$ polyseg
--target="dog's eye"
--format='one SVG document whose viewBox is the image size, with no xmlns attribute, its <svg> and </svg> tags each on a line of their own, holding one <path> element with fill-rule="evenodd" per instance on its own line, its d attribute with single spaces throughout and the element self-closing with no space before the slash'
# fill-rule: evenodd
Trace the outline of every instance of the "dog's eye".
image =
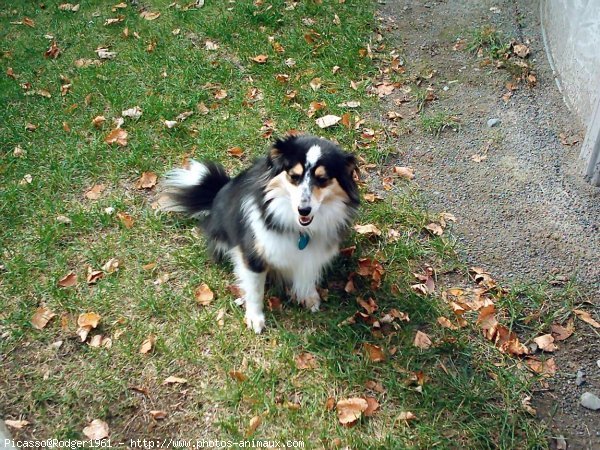
<svg viewBox="0 0 600 450">
<path fill-rule="evenodd" d="M 290 180 L 294 183 L 298 183 L 300 180 L 301 179 L 301 175 L 295 174 L 289 174 Z"/>
<path fill-rule="evenodd" d="M 317 185 L 322 186 L 326 185 L 329 179 L 324 177 L 315 177 L 315 181 Z"/>
</svg>

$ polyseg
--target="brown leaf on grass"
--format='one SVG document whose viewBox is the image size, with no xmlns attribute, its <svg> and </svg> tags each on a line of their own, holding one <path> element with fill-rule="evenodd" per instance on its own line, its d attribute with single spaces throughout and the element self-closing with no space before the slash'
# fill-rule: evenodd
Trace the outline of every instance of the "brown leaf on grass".
<svg viewBox="0 0 600 450">
<path fill-rule="evenodd" d="M 364 415 L 367 417 L 373 416 L 378 409 L 379 409 L 380 405 L 375 397 L 374 397 L 367 396 L 363 398 L 365 399 L 367 403 L 367 407 L 364 412 Z"/>
<path fill-rule="evenodd" d="M 373 314 L 378 309 L 378 305 L 377 304 L 373 298 L 369 298 L 369 299 L 365 301 L 362 297 L 357 297 L 356 301 L 367 313 L 368 314 Z"/>
<path fill-rule="evenodd" d="M 199 305 L 203 306 L 207 306 L 211 303 L 214 298 L 214 293 L 206 283 L 202 283 L 195 289 L 194 294 L 196 300 Z"/>
<path fill-rule="evenodd" d="M 30 422 L 26 420 L 15 420 L 5 419 L 4 422 L 7 426 L 13 428 L 18 429 L 22 429 L 27 426 L 30 425 Z"/>
<path fill-rule="evenodd" d="M 543 361 L 533 358 L 529 358 L 525 361 L 530 370 L 545 377 L 549 377 L 553 376 L 556 372 L 557 368 L 554 358 Z"/>
<path fill-rule="evenodd" d="M 248 378 L 243 372 L 234 370 L 230 370 L 232 371 L 229 371 L 229 376 L 236 380 L 240 382 L 243 382 L 247 380 Z"/>
<path fill-rule="evenodd" d="M 58 284 L 59 287 L 72 287 L 76 285 L 77 283 L 77 275 L 73 272 L 69 272 L 68 274 L 59 279 Z"/>
<path fill-rule="evenodd" d="M 404 411 L 398 415 L 396 420 L 401 420 L 407 422 L 417 419 L 416 415 L 413 413 L 409 411 L 404 412 Z"/>
<path fill-rule="evenodd" d="M 383 267 L 377 260 L 370 258 L 360 258 L 358 261 L 358 266 L 357 273 L 362 276 L 370 276 L 372 280 L 371 287 L 373 290 L 378 289 L 381 285 L 382 278 L 385 272 Z"/>
<path fill-rule="evenodd" d="M 102 62 L 101 60 L 95 60 L 87 58 L 80 58 L 75 61 L 74 64 L 76 68 L 86 68 L 92 66 L 99 66 L 103 63 Z"/>
<path fill-rule="evenodd" d="M 367 380 L 369 381 L 365 382 L 365 386 L 366 388 L 379 393 L 385 393 L 386 391 L 382 384 L 379 382 L 372 380 Z"/>
<path fill-rule="evenodd" d="M 341 119 L 341 117 L 334 115 L 327 115 L 316 119 L 316 124 L 321 128 L 327 128 L 336 125 Z"/>
<path fill-rule="evenodd" d="M 189 381 L 187 379 L 174 376 L 170 376 L 164 380 L 162 384 L 162 385 L 177 384 L 185 384 Z"/>
<path fill-rule="evenodd" d="M 130 229 L 132 228 L 134 224 L 134 220 L 132 216 L 127 213 L 123 212 L 119 212 L 116 216 L 123 225 L 125 228 Z"/>
<path fill-rule="evenodd" d="M 443 229 L 439 224 L 435 223 L 431 223 L 424 227 L 427 230 L 436 236 L 440 236 L 442 235 L 444 230 Z"/>
<path fill-rule="evenodd" d="M 92 119 L 92 125 L 96 128 L 100 128 L 105 121 L 106 119 L 105 117 L 100 115 L 101 116 L 96 116 L 96 117 Z"/>
<path fill-rule="evenodd" d="M 374 224 L 370 224 L 360 225 L 358 224 L 354 226 L 354 229 L 358 234 L 370 236 L 381 236 L 381 232 Z"/>
<path fill-rule="evenodd" d="M 167 416 L 167 412 L 163 410 L 150 410 L 149 413 L 153 419 L 158 420 L 162 420 L 166 418 Z"/>
<path fill-rule="evenodd" d="M 352 257 L 356 250 L 356 246 L 354 245 L 341 249 L 340 248 L 339 254 L 345 257 Z"/>
<path fill-rule="evenodd" d="M 370 203 L 373 203 L 377 201 L 383 200 L 383 197 L 379 196 L 378 194 L 372 193 L 365 193 L 363 196 L 364 200 Z"/>
<path fill-rule="evenodd" d="M 245 437 L 247 438 L 254 434 L 255 432 L 262 422 L 261 416 L 258 415 L 251 418 L 245 433 Z"/>
<path fill-rule="evenodd" d="M 336 402 L 334 398 L 332 397 L 328 397 L 325 403 L 325 408 L 328 412 L 329 411 L 333 410 L 336 404 Z"/>
<path fill-rule="evenodd" d="M 227 149 L 227 153 L 231 156 L 236 158 L 240 158 L 244 156 L 244 150 L 240 147 L 238 146 Z"/>
<path fill-rule="evenodd" d="M 94 419 L 88 426 L 83 429 L 83 433 L 88 439 L 93 440 L 100 440 L 109 437 L 109 427 L 107 423 L 99 419 Z"/>
<path fill-rule="evenodd" d="M 250 59 L 256 63 L 261 64 L 265 64 L 268 60 L 268 55 L 261 54 L 251 58 Z"/>
<path fill-rule="evenodd" d="M 30 27 L 33 28 L 35 27 L 35 23 L 31 18 L 25 17 L 22 20 L 22 24 Z"/>
<path fill-rule="evenodd" d="M 395 166 L 393 170 L 395 174 L 401 177 L 406 179 L 411 180 L 415 178 L 414 169 L 410 167 L 399 166 Z"/>
<path fill-rule="evenodd" d="M 80 4 L 74 4 L 76 5 L 69 3 L 63 3 L 65 4 L 60 4 L 58 7 L 59 10 L 64 11 L 76 12 L 79 10 L 80 6 Z"/>
<path fill-rule="evenodd" d="M 157 181 L 157 174 L 153 172 L 143 172 L 141 176 L 137 181 L 135 185 L 136 189 L 152 189 L 156 185 Z"/>
<path fill-rule="evenodd" d="M 315 101 L 314 101 L 310 103 L 309 108 L 307 112 L 308 117 L 313 117 L 317 111 L 319 111 L 325 108 L 326 106 L 326 102 L 322 101 L 321 102 Z"/>
<path fill-rule="evenodd" d="M 140 15 L 140 17 L 141 17 L 149 21 L 151 21 L 157 19 L 159 16 L 160 18 L 161 13 L 159 12 L 142 11 Z"/>
<path fill-rule="evenodd" d="M 58 57 L 61 51 L 58 46 L 56 42 L 57 41 L 53 41 L 48 49 L 44 54 L 45 58 L 55 59 Z"/>
<path fill-rule="evenodd" d="M 52 318 L 57 315 L 45 306 L 39 306 L 31 319 L 31 323 L 33 327 L 39 330 L 42 330 Z"/>
<path fill-rule="evenodd" d="M 546 352 L 554 352 L 558 347 L 554 344 L 555 338 L 550 334 L 545 334 L 534 338 L 534 342 L 538 345 L 539 349 L 540 349 Z"/>
<path fill-rule="evenodd" d="M 223 89 L 218 89 L 214 94 L 214 98 L 218 100 L 221 100 L 227 97 L 228 95 L 227 91 Z"/>
<path fill-rule="evenodd" d="M 139 352 L 139 353 L 144 354 L 148 354 L 154 347 L 156 340 L 156 336 L 152 334 L 150 334 L 143 342 L 140 347 Z"/>
<path fill-rule="evenodd" d="M 114 273 L 115 272 L 119 270 L 120 266 L 120 260 L 117 258 L 111 258 L 102 266 L 102 270 L 108 274 Z"/>
<path fill-rule="evenodd" d="M 80 338 L 81 342 L 85 342 L 90 331 L 98 326 L 101 316 L 94 312 L 80 314 L 77 321 L 78 327 L 77 334 Z"/>
<path fill-rule="evenodd" d="M 574 330 L 574 323 L 571 318 L 567 323 L 566 328 L 558 324 L 551 324 L 551 331 L 552 335 L 556 341 L 562 341 L 567 339 L 573 334 Z"/>
<path fill-rule="evenodd" d="M 418 330 L 417 330 L 413 343 L 414 346 L 423 349 L 427 349 L 431 347 L 432 346 L 432 342 L 428 335 Z"/>
<path fill-rule="evenodd" d="M 308 352 L 304 352 L 300 354 L 295 358 L 296 366 L 298 370 L 315 369 L 318 367 L 318 363 L 314 355 Z"/>
<path fill-rule="evenodd" d="M 371 362 L 381 362 L 385 360 L 385 355 L 382 348 L 376 345 L 368 343 L 363 343 L 363 348 L 365 349 L 367 356 Z"/>
<path fill-rule="evenodd" d="M 85 197 L 90 200 L 96 200 L 100 198 L 102 193 L 105 189 L 105 185 L 103 184 L 96 184 L 89 190 L 85 193 Z"/>
<path fill-rule="evenodd" d="M 351 121 L 351 117 L 350 113 L 344 113 L 341 118 L 341 121 L 342 125 L 348 129 L 350 129 L 352 126 Z"/>
<path fill-rule="evenodd" d="M 521 58 L 525 58 L 529 55 L 530 51 L 530 50 L 526 45 L 522 44 L 514 44 L 513 46 L 513 50 L 514 54 Z"/>
<path fill-rule="evenodd" d="M 122 147 L 126 146 L 128 143 L 128 132 L 121 128 L 115 128 L 105 137 L 104 142 L 110 145 L 115 144 Z"/>
<path fill-rule="evenodd" d="M 367 400 L 360 398 L 350 398 L 338 401 L 336 407 L 339 423 L 345 426 L 352 426 L 359 420 L 365 410 L 366 411 L 369 406 Z"/>
<path fill-rule="evenodd" d="M 453 324 L 448 318 L 442 316 L 437 319 L 438 325 L 439 323 L 442 327 L 447 328 L 452 330 L 456 330 L 460 328 L 458 326 Z"/>
<path fill-rule="evenodd" d="M 89 284 L 94 284 L 98 282 L 104 276 L 104 272 L 100 270 L 95 270 L 90 266 L 89 265 L 87 269 L 86 282 Z"/>
<path fill-rule="evenodd" d="M 600 328 L 600 323 L 593 319 L 590 313 L 586 311 L 577 309 L 572 310 L 577 316 L 579 319 L 587 323 L 593 327 L 596 328 Z"/>
</svg>

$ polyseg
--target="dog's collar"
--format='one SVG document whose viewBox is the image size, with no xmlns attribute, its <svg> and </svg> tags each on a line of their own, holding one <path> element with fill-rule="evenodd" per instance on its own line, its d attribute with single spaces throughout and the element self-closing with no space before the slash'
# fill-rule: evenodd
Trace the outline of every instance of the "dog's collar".
<svg viewBox="0 0 600 450">
<path fill-rule="evenodd" d="M 298 249 L 300 250 L 304 250 L 307 246 L 310 240 L 310 236 L 308 234 L 304 233 L 300 233 L 299 235 L 298 244 Z"/>
</svg>

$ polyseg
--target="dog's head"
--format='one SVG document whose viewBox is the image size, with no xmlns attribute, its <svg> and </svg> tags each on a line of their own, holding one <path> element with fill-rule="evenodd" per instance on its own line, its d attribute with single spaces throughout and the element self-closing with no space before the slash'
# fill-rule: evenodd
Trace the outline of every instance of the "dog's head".
<svg viewBox="0 0 600 450">
<path fill-rule="evenodd" d="M 350 213 L 359 205 L 359 195 L 354 175 L 357 170 L 356 157 L 343 151 L 333 142 L 310 135 L 299 135 L 277 140 L 272 147 L 268 157 L 268 163 L 271 170 L 271 178 L 266 187 L 266 200 L 278 199 L 277 212 L 285 222 L 293 222 L 308 230 L 315 219 L 323 225 L 334 223 L 340 224 L 348 220 Z M 286 202 L 289 210 L 284 210 Z"/>
</svg>

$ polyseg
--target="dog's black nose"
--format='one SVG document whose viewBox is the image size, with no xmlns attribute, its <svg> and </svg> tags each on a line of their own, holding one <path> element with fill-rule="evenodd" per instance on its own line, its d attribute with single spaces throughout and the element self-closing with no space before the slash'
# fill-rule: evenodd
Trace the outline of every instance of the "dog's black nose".
<svg viewBox="0 0 600 450">
<path fill-rule="evenodd" d="M 300 207 L 299 209 L 298 207 L 298 211 L 301 216 L 308 216 L 310 213 L 312 209 L 311 207 L 303 207 L 305 208 Z"/>
</svg>

